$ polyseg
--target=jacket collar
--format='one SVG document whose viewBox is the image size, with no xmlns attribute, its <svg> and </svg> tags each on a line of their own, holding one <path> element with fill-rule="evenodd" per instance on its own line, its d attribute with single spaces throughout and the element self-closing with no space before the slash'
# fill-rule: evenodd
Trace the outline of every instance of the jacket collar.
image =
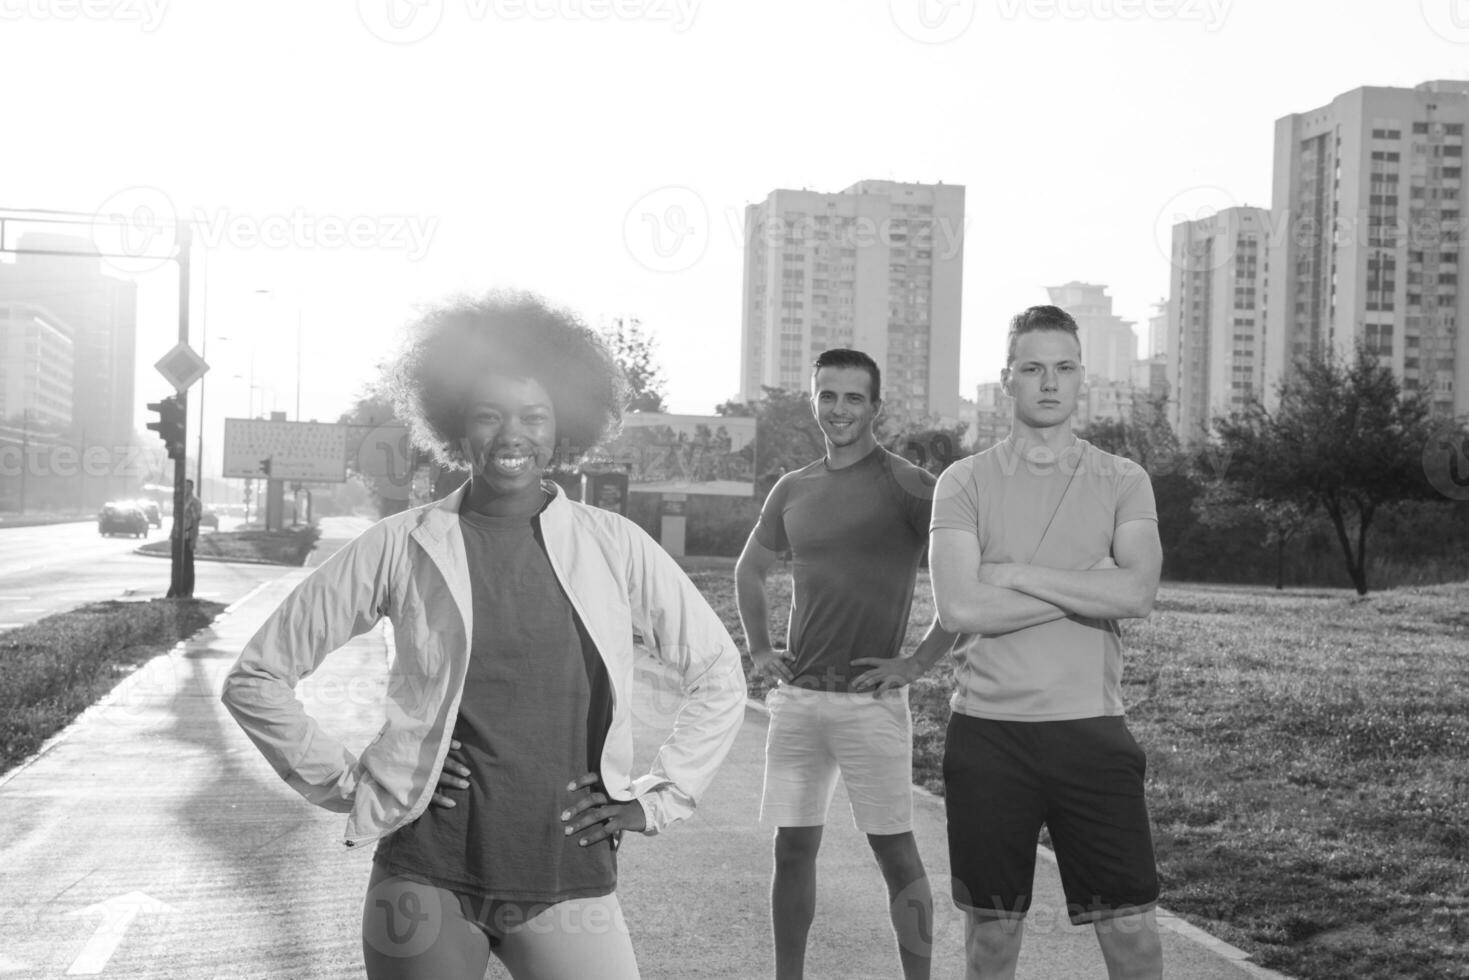
<svg viewBox="0 0 1469 980">
<path fill-rule="evenodd" d="M 415 528 L 415 535 L 436 545 L 440 544 L 458 528 L 458 518 L 469 490 L 471 481 L 467 480 L 440 500 L 424 506 L 420 509 Z M 539 516 L 541 523 L 559 527 L 567 523 L 570 517 L 570 503 L 561 487 L 552 480 L 542 480 L 542 486 L 552 494 L 551 499 Z"/>
</svg>

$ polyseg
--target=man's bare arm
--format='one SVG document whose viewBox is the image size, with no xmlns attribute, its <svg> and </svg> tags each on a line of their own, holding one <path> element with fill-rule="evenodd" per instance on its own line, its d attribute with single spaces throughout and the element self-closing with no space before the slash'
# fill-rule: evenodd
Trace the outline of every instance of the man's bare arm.
<svg viewBox="0 0 1469 980">
<path fill-rule="evenodd" d="M 1122 524 L 1114 534 L 1113 553 L 1117 567 L 1113 569 L 1076 571 L 1015 563 L 986 564 L 980 568 L 979 577 L 987 584 L 1016 590 L 1036 599 L 1054 604 L 1077 616 L 1109 620 L 1146 617 L 1151 611 L 1161 574 L 1162 553 L 1156 520 L 1138 519 Z"/>
<path fill-rule="evenodd" d="M 789 659 L 777 655 L 770 638 L 768 603 L 765 587 L 766 575 L 779 559 L 779 554 L 763 546 L 752 531 L 737 562 L 735 569 L 737 607 L 753 666 L 757 672 L 768 672 L 786 683 L 792 679 Z"/>
<path fill-rule="evenodd" d="M 981 581 L 981 556 L 978 541 L 973 532 L 949 528 L 938 528 L 931 531 L 929 561 L 938 616 L 942 629 L 952 633 L 1002 634 L 1068 617 L 1068 611 L 1052 602 L 1005 587 L 998 586 Z"/>
</svg>

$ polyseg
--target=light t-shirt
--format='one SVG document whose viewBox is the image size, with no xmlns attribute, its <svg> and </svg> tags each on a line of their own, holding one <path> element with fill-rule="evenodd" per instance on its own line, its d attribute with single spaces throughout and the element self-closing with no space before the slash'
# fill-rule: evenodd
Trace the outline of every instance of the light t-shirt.
<svg viewBox="0 0 1469 980">
<path fill-rule="evenodd" d="M 1028 461 L 1006 442 L 952 464 L 940 478 L 935 496 L 931 528 L 959 530 L 977 534 L 982 562 L 1017 562 L 1071 570 L 1086 570 L 1111 553 L 1115 529 L 1131 520 L 1157 520 L 1154 496 L 1147 473 L 1135 462 L 1102 451 L 1081 439 L 1056 462 L 1041 466 Z M 1048 721 L 1124 714 L 1121 695 L 1122 641 L 1117 623 L 1074 616 L 999 635 L 965 634 L 954 646 L 956 689 L 950 704 L 956 713 L 995 720 Z"/>
</svg>

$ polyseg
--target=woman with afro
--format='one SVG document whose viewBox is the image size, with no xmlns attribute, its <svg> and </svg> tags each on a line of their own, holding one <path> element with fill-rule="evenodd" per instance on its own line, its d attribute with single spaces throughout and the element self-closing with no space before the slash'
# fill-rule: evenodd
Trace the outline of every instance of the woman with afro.
<svg viewBox="0 0 1469 980">
<path fill-rule="evenodd" d="M 389 374 L 394 399 L 420 445 L 449 467 L 469 470 L 468 482 L 442 500 L 388 517 L 342 548 L 299 585 L 251 639 L 227 678 L 222 700 L 279 775 L 309 801 L 347 814 L 346 846 L 376 845 L 363 913 L 363 949 L 368 978 L 480 979 L 493 953 L 517 980 L 621 980 L 638 976 L 632 946 L 616 895 L 617 847 L 625 830 L 654 834 L 690 813 L 733 741 L 743 716 L 745 681 L 736 647 L 719 619 L 672 559 L 635 524 L 616 514 L 574 502 L 542 475 L 553 461 L 574 461 L 620 423 L 624 384 L 600 338 L 574 316 L 527 294 L 499 293 L 456 300 L 430 310 L 417 321 Z M 358 756 L 318 725 L 294 694 L 296 684 L 346 641 L 373 628 L 384 616 L 393 623 L 394 648 L 381 732 Z M 630 709 L 635 630 L 649 652 L 681 677 L 677 722 L 646 773 L 634 775 Z"/>
</svg>

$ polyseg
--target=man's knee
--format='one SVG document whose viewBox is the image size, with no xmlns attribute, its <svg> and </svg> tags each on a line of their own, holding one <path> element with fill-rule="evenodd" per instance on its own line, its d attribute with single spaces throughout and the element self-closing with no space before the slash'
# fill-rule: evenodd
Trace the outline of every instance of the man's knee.
<svg viewBox="0 0 1469 980">
<path fill-rule="evenodd" d="M 823 827 L 782 827 L 777 829 L 774 847 L 776 865 L 795 866 L 814 864 L 818 854 Z"/>
<path fill-rule="evenodd" d="M 981 916 L 970 913 L 966 930 L 966 951 L 969 962 L 983 976 L 985 971 L 996 971 L 1016 962 L 1021 946 L 1024 929 L 1024 920 L 1020 918 Z"/>
<path fill-rule="evenodd" d="M 1097 921 L 1094 927 L 1105 957 L 1115 976 L 1148 977 L 1161 976 L 1162 953 L 1155 912 L 1149 910 L 1145 912 L 1117 916 Z"/>
<path fill-rule="evenodd" d="M 906 884 L 926 876 L 913 833 L 908 833 L 885 835 L 867 835 L 875 857 L 887 880 Z"/>
</svg>

